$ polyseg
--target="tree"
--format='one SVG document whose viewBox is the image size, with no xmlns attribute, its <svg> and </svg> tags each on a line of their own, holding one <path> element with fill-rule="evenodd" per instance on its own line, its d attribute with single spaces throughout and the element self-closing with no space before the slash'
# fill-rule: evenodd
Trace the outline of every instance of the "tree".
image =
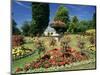
<svg viewBox="0 0 100 75">
<path fill-rule="evenodd" d="M 30 28 L 31 22 L 25 21 L 22 27 L 21 26 L 22 32 L 22 34 L 26 36 L 29 36 L 30 34 L 30 30 L 31 26 Z"/>
<path fill-rule="evenodd" d="M 66 31 L 67 31 L 69 24 L 69 20 L 70 22 L 69 18 L 69 14 L 68 9 L 61 5 L 58 9 L 56 13 L 56 17 L 55 15 L 54 20 L 55 23 L 53 23 L 57 25 L 53 26 L 53 27 L 56 31 L 58 33 L 64 32 L 63 33 Z"/>
<path fill-rule="evenodd" d="M 38 32 L 39 31 L 38 26 L 37 26 L 35 21 L 33 19 L 30 25 L 30 31 L 29 29 L 30 36 L 36 36 L 36 32 Z"/>
<path fill-rule="evenodd" d="M 96 11 L 93 15 L 93 16 L 92 22 L 93 20 L 92 24 L 93 22 L 92 27 L 95 28 L 96 28 Z"/>
<path fill-rule="evenodd" d="M 85 32 L 88 28 L 87 21 L 83 21 L 85 20 L 81 21 L 80 22 L 77 28 L 77 32 Z"/>
<path fill-rule="evenodd" d="M 92 27 L 91 24 L 92 26 L 92 21 L 90 20 L 84 20 L 80 21 L 77 27 L 77 32 L 84 32 L 89 29 L 93 28 Z"/>
<path fill-rule="evenodd" d="M 19 35 L 21 33 L 19 29 L 15 26 L 17 26 L 17 24 L 13 18 L 12 20 L 12 34 L 15 35 Z"/>
<path fill-rule="evenodd" d="M 32 32 L 34 32 L 34 34 L 40 34 L 40 35 L 44 32 L 48 25 L 49 21 L 49 10 L 50 12 L 49 8 L 49 4 L 47 3 L 34 3 L 33 1 L 32 6 L 32 21 L 35 21 L 35 24 L 33 23 L 32 29 L 33 27 Z"/>
<path fill-rule="evenodd" d="M 78 20 L 77 16 L 75 16 L 73 17 L 68 30 L 69 32 L 74 33 L 77 31 L 77 28 L 79 24 L 79 20 Z"/>
<path fill-rule="evenodd" d="M 59 20 L 65 23 L 66 25 L 66 27 L 69 23 L 69 14 L 68 9 L 61 5 L 58 9 L 56 13 L 56 15 L 54 19 L 54 21 L 59 21 Z"/>
</svg>

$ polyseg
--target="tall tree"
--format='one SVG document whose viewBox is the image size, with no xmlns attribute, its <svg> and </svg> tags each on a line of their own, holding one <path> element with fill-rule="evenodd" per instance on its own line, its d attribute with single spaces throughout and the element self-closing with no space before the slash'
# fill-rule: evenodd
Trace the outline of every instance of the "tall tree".
<svg viewBox="0 0 100 75">
<path fill-rule="evenodd" d="M 69 32 L 73 33 L 77 31 L 77 28 L 79 24 L 79 20 L 78 20 L 77 16 L 75 16 L 73 17 L 68 30 Z"/>
<path fill-rule="evenodd" d="M 21 33 L 19 29 L 17 27 L 16 28 L 17 24 L 13 18 L 12 19 L 12 34 L 15 35 L 19 35 Z"/>
<path fill-rule="evenodd" d="M 36 36 L 37 32 L 39 31 L 38 26 L 37 26 L 35 21 L 33 19 L 30 25 L 30 31 L 29 29 L 30 36 Z"/>
<path fill-rule="evenodd" d="M 90 25 L 90 21 L 89 21 L 84 20 L 80 21 L 78 26 L 77 27 L 77 32 L 85 32 L 88 28 L 89 30 Z"/>
<path fill-rule="evenodd" d="M 93 26 L 92 24 L 93 28 L 96 28 L 96 11 L 93 15 L 93 20 L 92 18 L 93 23 L 92 21 L 93 24 Z"/>
<path fill-rule="evenodd" d="M 34 34 L 40 33 L 39 34 L 41 35 L 47 27 L 49 22 L 49 10 L 50 12 L 49 8 L 49 4 L 47 3 L 39 3 L 33 2 L 32 5 L 32 21 L 35 21 L 35 24 L 33 23 L 34 26 L 31 27 L 34 29 Z"/>
<path fill-rule="evenodd" d="M 22 32 L 22 34 L 26 36 L 29 36 L 31 34 L 29 33 L 31 26 L 30 28 L 31 22 L 25 21 L 22 27 L 21 26 Z"/>
<path fill-rule="evenodd" d="M 51 24 L 54 29 L 55 29 L 57 33 L 62 33 L 63 32 L 64 34 L 65 30 L 66 32 L 69 26 L 69 20 L 70 22 L 69 17 L 69 13 L 67 8 L 62 5 L 60 7 L 59 5 L 58 11 L 57 9 L 56 16 L 54 18 L 54 22 L 55 23 Z"/>
<path fill-rule="evenodd" d="M 67 8 L 62 5 L 58 8 L 58 9 L 56 13 L 56 15 L 54 19 L 54 21 L 58 21 L 59 20 L 63 22 L 67 25 L 68 25 L 69 21 L 69 13 Z"/>
</svg>

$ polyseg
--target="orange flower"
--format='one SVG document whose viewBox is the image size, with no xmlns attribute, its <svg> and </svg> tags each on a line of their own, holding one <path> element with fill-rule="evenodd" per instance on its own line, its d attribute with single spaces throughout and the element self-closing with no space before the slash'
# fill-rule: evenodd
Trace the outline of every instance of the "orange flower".
<svg viewBox="0 0 100 75">
<path fill-rule="evenodd" d="M 15 72 L 19 72 L 24 70 L 23 69 L 18 67 L 17 67 Z"/>
</svg>

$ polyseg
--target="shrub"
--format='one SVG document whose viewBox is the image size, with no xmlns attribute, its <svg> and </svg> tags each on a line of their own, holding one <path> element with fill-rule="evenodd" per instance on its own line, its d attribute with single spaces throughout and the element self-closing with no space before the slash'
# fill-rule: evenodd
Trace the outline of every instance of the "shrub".
<svg viewBox="0 0 100 75">
<path fill-rule="evenodd" d="M 41 62 L 38 62 L 34 64 L 34 68 L 40 68 L 41 64 Z"/>
<path fill-rule="evenodd" d="M 95 44 L 96 39 L 95 35 L 97 34 L 95 34 L 96 30 L 94 29 L 89 29 L 91 30 L 87 30 L 86 33 L 89 37 L 89 40 L 91 44 Z"/>
<path fill-rule="evenodd" d="M 25 63 L 24 70 L 27 71 L 30 69 L 31 65 L 30 63 L 26 64 Z"/>
<path fill-rule="evenodd" d="M 95 44 L 96 41 L 95 36 L 91 36 L 90 35 L 89 40 L 91 44 Z"/>
<path fill-rule="evenodd" d="M 24 42 L 24 37 L 20 35 L 13 35 L 12 38 L 12 45 L 13 47 L 22 45 Z"/>
<path fill-rule="evenodd" d="M 44 60 L 44 63 L 43 61 L 41 67 L 48 68 L 52 65 L 51 64 L 48 60 Z"/>
<path fill-rule="evenodd" d="M 52 39 L 51 37 L 50 46 L 55 46 L 56 45 L 56 41 L 53 37 Z"/>
<path fill-rule="evenodd" d="M 38 42 L 37 46 L 37 50 L 39 51 L 37 51 L 40 56 L 40 53 L 44 51 L 45 53 L 45 47 L 42 42 Z"/>
<path fill-rule="evenodd" d="M 21 68 L 17 67 L 15 71 L 16 72 L 24 71 L 23 70 L 23 68 Z"/>
<path fill-rule="evenodd" d="M 85 48 L 86 40 L 84 36 L 80 36 L 78 39 L 78 47 L 82 50 Z"/>
<path fill-rule="evenodd" d="M 44 41 L 43 41 L 38 37 L 36 38 L 35 38 L 34 42 L 36 50 L 36 52 L 40 55 L 41 52 L 45 52 L 45 48 Z"/>
<path fill-rule="evenodd" d="M 50 57 L 51 59 L 59 57 L 63 55 L 63 54 L 60 49 L 57 48 L 47 51 L 47 54 L 51 56 Z"/>
<path fill-rule="evenodd" d="M 71 37 L 70 36 L 66 36 L 66 35 L 62 37 L 60 41 L 61 41 L 61 46 L 63 51 L 67 51 L 66 50 L 69 46 L 70 40 L 71 42 Z"/>
<path fill-rule="evenodd" d="M 49 68 L 50 66 L 48 63 L 44 65 L 45 68 Z"/>
<path fill-rule="evenodd" d="M 95 51 L 96 50 L 95 45 L 89 45 L 88 48 L 88 50 Z"/>
<path fill-rule="evenodd" d="M 95 35 L 96 30 L 94 29 L 90 29 L 86 31 L 87 36 L 88 35 L 93 35 L 91 36 Z"/>
</svg>

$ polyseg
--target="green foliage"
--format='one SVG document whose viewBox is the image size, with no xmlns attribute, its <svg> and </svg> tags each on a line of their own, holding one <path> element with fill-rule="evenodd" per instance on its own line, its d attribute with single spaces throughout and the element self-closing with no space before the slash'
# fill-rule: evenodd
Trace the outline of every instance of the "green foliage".
<svg viewBox="0 0 100 75">
<path fill-rule="evenodd" d="M 77 32 L 85 32 L 88 28 L 88 22 L 83 20 L 82 22 L 81 20 L 77 28 Z"/>
<path fill-rule="evenodd" d="M 21 28 L 22 30 L 22 34 L 26 36 L 29 36 L 30 32 L 31 25 L 30 27 L 31 23 L 27 21 L 26 20 Z"/>
<path fill-rule="evenodd" d="M 27 21 L 26 20 L 21 28 L 22 30 L 22 34 L 26 36 L 32 36 L 30 37 L 34 36 L 36 31 L 38 32 L 38 28 L 36 27 L 38 27 L 35 22 L 34 20 L 33 20 L 29 22 Z"/>
<path fill-rule="evenodd" d="M 41 52 L 45 52 L 45 47 L 42 41 L 39 41 L 37 44 L 37 51 L 40 56 Z"/>
<path fill-rule="evenodd" d="M 91 20 L 83 20 L 79 21 L 77 17 L 78 16 L 74 16 L 71 21 L 69 27 L 68 32 L 75 33 L 80 32 L 84 32 L 89 29 L 95 29 L 96 27 L 96 13 L 93 14 L 93 19 Z"/>
<path fill-rule="evenodd" d="M 88 29 L 91 29 L 92 21 L 89 21 L 83 20 L 78 23 L 75 33 L 76 32 L 84 32 Z"/>
<path fill-rule="evenodd" d="M 34 22 L 35 20 L 35 24 L 32 24 L 32 28 L 33 28 L 31 32 L 35 33 L 33 34 L 37 34 L 37 33 L 41 35 L 47 27 L 48 26 L 49 18 L 49 4 L 47 3 L 32 3 L 32 18 Z"/>
<path fill-rule="evenodd" d="M 17 26 L 17 24 L 13 18 L 12 21 L 12 34 L 17 35 L 21 33 L 19 29 L 15 26 Z"/>
<path fill-rule="evenodd" d="M 63 22 L 67 25 L 69 24 L 69 14 L 68 9 L 61 5 L 58 9 L 56 13 L 56 15 L 54 19 L 54 21 L 59 21 L 59 20 Z"/>
<path fill-rule="evenodd" d="M 67 32 L 67 28 L 68 30 L 70 20 L 69 19 L 69 14 L 68 9 L 61 5 L 58 9 L 56 13 L 56 16 L 54 17 L 54 21 L 60 21 L 64 23 L 65 23 L 66 27 L 57 27 L 53 28 L 57 31 L 56 32 L 60 33 L 63 32 L 63 34 L 66 30 Z"/>
<path fill-rule="evenodd" d="M 77 26 L 78 28 L 79 22 L 77 16 L 74 16 L 72 19 L 72 20 L 69 27 L 68 32 L 75 33 L 77 30 Z"/>
<path fill-rule="evenodd" d="M 29 31 L 29 35 L 32 36 L 36 35 L 35 34 L 35 32 L 38 32 L 38 26 L 37 26 L 35 21 L 33 20 L 32 20 Z"/>
<path fill-rule="evenodd" d="M 93 15 L 93 20 L 92 18 L 93 23 L 92 21 L 92 27 L 95 28 L 96 28 L 96 11 Z"/>
</svg>

